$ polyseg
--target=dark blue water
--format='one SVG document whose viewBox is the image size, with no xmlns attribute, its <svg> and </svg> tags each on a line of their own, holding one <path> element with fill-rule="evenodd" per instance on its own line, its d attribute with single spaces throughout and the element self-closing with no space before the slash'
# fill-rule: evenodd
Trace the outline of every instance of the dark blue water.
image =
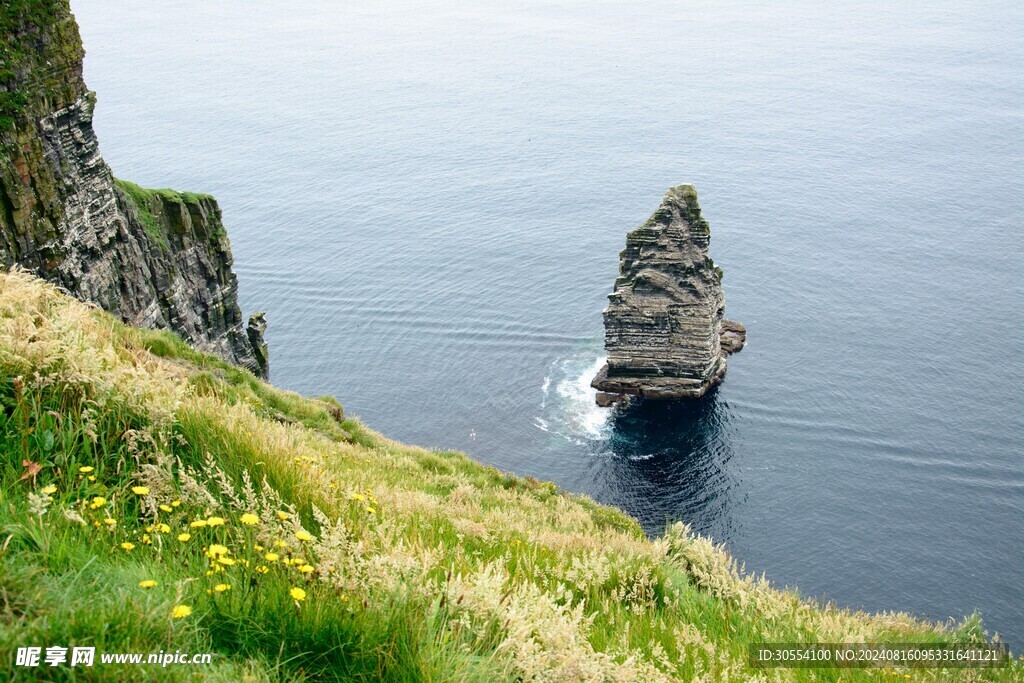
<svg viewBox="0 0 1024 683">
<path fill-rule="evenodd" d="M 96 121 L 105 154 L 117 174 L 143 184 L 212 192 L 224 206 L 246 310 L 267 309 L 274 383 L 306 393 L 334 393 L 370 426 L 403 441 L 464 451 L 501 468 L 546 479 L 630 511 L 654 534 L 679 517 L 730 546 L 747 567 L 808 593 L 869 610 L 899 609 L 942 620 L 977 610 L 1018 649 L 1024 641 L 1024 237 L 1024 5 L 1018 2 L 841 3 L 666 3 L 527 1 L 510 3 L 398 2 L 375 8 L 354 3 L 73 0 L 87 46 L 86 79 L 100 94 Z M 627 230 L 645 220 L 670 185 L 693 182 L 712 227 L 712 256 L 724 268 L 728 317 L 746 323 L 751 337 L 720 390 L 699 403 L 643 406 L 620 417 L 595 408 L 587 384 L 601 357 L 601 316 Z"/>
</svg>

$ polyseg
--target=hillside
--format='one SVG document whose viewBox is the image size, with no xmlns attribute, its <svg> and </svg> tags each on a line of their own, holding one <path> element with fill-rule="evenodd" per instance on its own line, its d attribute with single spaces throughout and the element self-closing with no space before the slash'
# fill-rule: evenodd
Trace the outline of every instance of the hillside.
<svg viewBox="0 0 1024 683">
<path fill-rule="evenodd" d="M 630 517 L 545 483 L 504 474 L 457 453 L 429 451 L 392 442 L 347 417 L 333 399 L 308 399 L 273 388 L 249 373 L 191 349 L 169 333 L 130 328 L 20 270 L 0 275 L 0 452 L 4 453 L 0 506 L 0 611 L 0 666 L 7 677 L 89 680 L 617 680 L 906 680 L 907 671 L 845 669 L 751 669 L 746 660 L 748 644 L 763 641 L 984 642 L 977 617 L 949 630 L 900 614 L 869 615 L 809 602 L 740 571 L 724 551 L 677 524 L 658 540 L 648 540 Z M 213 653 L 211 664 L 158 666 L 98 663 L 92 667 L 16 667 L 14 651 L 29 646 L 95 647 L 98 653 Z M 913 677 L 924 680 L 1015 680 L 1017 670 L 917 670 Z"/>
</svg>

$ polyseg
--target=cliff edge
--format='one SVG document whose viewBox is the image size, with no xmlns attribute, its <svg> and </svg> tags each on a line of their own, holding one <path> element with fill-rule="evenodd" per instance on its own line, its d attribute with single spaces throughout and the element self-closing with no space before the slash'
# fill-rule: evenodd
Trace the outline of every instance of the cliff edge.
<svg viewBox="0 0 1024 683">
<path fill-rule="evenodd" d="M 82 77 L 84 48 L 67 0 L 10 0 L 0 10 L 0 39 L 3 47 L 0 68 L 0 266 L 21 266 L 66 289 L 78 298 L 99 305 L 131 325 L 172 330 L 195 347 L 267 377 L 268 367 L 262 317 L 253 318 L 247 330 L 237 300 L 237 279 L 233 272 L 230 246 L 216 201 L 208 195 L 142 188 L 116 179 L 102 157 L 92 122 L 95 95 L 87 89 Z"/>
<path fill-rule="evenodd" d="M 633 395 L 649 398 L 698 398 L 721 380 L 726 371 L 726 355 L 742 348 L 745 338 L 744 326 L 724 320 L 725 303 L 721 284 L 722 272 L 708 256 L 710 229 L 700 210 L 695 189 L 689 184 L 669 189 L 661 205 L 645 223 L 628 234 L 626 248 L 620 255 L 620 271 L 604 315 L 607 362 L 592 382 L 600 405 L 610 405 L 617 397 Z"/>
</svg>

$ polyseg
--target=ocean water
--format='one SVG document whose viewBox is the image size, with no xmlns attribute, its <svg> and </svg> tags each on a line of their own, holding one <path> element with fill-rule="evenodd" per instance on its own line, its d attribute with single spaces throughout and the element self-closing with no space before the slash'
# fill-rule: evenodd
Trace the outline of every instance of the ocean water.
<svg viewBox="0 0 1024 683">
<path fill-rule="evenodd" d="M 105 156 L 118 175 L 145 185 L 211 192 L 219 198 L 231 236 L 244 309 L 268 311 L 273 381 L 301 393 L 335 393 L 350 412 L 394 439 L 465 452 L 502 469 L 547 480 L 628 510 L 654 535 L 676 518 L 728 545 L 746 567 L 808 594 L 867 610 L 900 609 L 943 621 L 981 610 L 990 629 L 1024 647 L 1024 199 L 1024 5 L 1018 2 L 582 2 L 535 0 L 495 3 L 441 1 L 385 3 L 71 0 L 86 42 L 86 80 L 99 94 L 96 123 Z M 749 346 L 731 360 L 726 383 L 700 403 L 645 404 L 620 416 L 594 407 L 588 381 L 602 360 L 601 316 L 627 230 L 646 220 L 669 185 L 695 183 L 712 230 L 711 256 L 724 268 L 728 317 L 748 325 Z"/>
</svg>

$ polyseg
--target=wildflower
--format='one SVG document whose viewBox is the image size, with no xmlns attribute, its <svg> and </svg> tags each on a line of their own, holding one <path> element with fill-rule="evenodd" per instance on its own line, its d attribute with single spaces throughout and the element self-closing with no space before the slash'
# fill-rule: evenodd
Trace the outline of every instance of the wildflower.
<svg viewBox="0 0 1024 683">
<path fill-rule="evenodd" d="M 148 495 L 150 492 L 149 488 L 145 486 L 135 486 L 131 488 L 131 489 L 134 494 L 141 496 Z"/>
<path fill-rule="evenodd" d="M 277 516 L 279 520 L 284 521 L 290 518 L 290 514 L 286 512 L 281 511 L 277 511 Z"/>
<path fill-rule="evenodd" d="M 207 526 L 207 520 L 203 519 L 199 519 L 191 522 L 189 527 L 196 528 L 201 528 Z"/>
<path fill-rule="evenodd" d="M 211 558 L 214 558 L 218 556 L 230 554 L 229 549 L 225 546 L 218 544 L 213 544 L 209 546 L 206 552 L 206 555 Z"/>
<path fill-rule="evenodd" d="M 79 468 L 79 472 L 85 474 L 92 472 L 95 469 L 91 466 L 83 466 Z"/>
<path fill-rule="evenodd" d="M 181 542 L 186 542 L 191 539 L 191 534 L 186 532 L 187 533 L 182 533 L 177 536 L 177 540 Z"/>
<path fill-rule="evenodd" d="M 95 475 L 89 475 L 87 478 L 87 480 L 91 482 L 95 482 L 96 480 L 96 479 Z"/>
<path fill-rule="evenodd" d="M 255 571 L 258 573 L 265 574 L 269 572 L 269 568 L 264 565 L 260 565 L 255 568 Z"/>
<path fill-rule="evenodd" d="M 173 608 L 171 614 L 172 618 L 178 619 L 187 617 L 192 614 L 192 609 L 190 606 L 181 604 L 183 605 L 178 605 Z"/>
<path fill-rule="evenodd" d="M 46 495 L 51 495 L 57 491 L 57 487 L 51 484 L 42 488 L 41 492 Z"/>
<path fill-rule="evenodd" d="M 120 547 L 124 549 L 127 552 L 129 552 L 136 547 L 134 544 L 130 542 L 125 542 L 120 544 Z"/>
<path fill-rule="evenodd" d="M 144 534 L 141 539 L 144 544 L 151 544 L 151 538 L 148 534 Z"/>
<path fill-rule="evenodd" d="M 357 501 L 364 502 L 366 501 L 366 497 L 361 494 L 355 493 L 354 493 L 350 495 L 350 498 Z"/>
<path fill-rule="evenodd" d="M 255 525 L 259 522 L 259 518 L 257 515 L 250 513 L 246 513 L 240 516 L 240 520 L 243 524 L 248 525 Z"/>
<path fill-rule="evenodd" d="M 172 512 L 173 508 L 171 506 L 164 504 L 159 505 L 160 510 L 166 513 L 168 513 Z"/>
<path fill-rule="evenodd" d="M 257 544 L 254 545 L 254 550 L 257 552 L 262 552 L 265 548 L 261 545 Z"/>
<path fill-rule="evenodd" d="M 308 541 L 312 540 L 312 535 L 308 532 L 304 530 L 301 530 L 295 533 L 296 538 L 301 541 Z"/>
<path fill-rule="evenodd" d="M 376 514 L 376 510 L 372 507 L 366 507 L 365 509 L 367 513 L 371 514 Z"/>
<path fill-rule="evenodd" d="M 274 562 L 279 559 L 279 555 L 273 552 L 269 552 L 264 555 L 265 560 L 269 562 Z"/>
<path fill-rule="evenodd" d="M 217 526 L 224 525 L 225 521 L 222 517 L 212 516 L 205 521 L 208 526 Z"/>
<path fill-rule="evenodd" d="M 214 591 L 221 593 L 227 591 L 231 589 L 231 584 L 222 583 L 218 584 L 214 587 Z"/>
<path fill-rule="evenodd" d="M 282 540 L 275 540 L 274 544 L 275 544 L 276 547 L 281 548 L 286 548 L 287 546 L 286 542 Z"/>
<path fill-rule="evenodd" d="M 306 591 L 298 587 L 294 587 L 289 591 L 289 595 L 296 601 L 301 601 L 305 599 L 306 595 Z"/>
<path fill-rule="evenodd" d="M 146 589 L 154 587 L 159 583 L 154 580 L 144 580 L 138 583 L 139 587 Z"/>
<path fill-rule="evenodd" d="M 146 533 L 150 533 L 154 531 L 154 527 L 151 525 L 147 525 L 144 530 L 145 530 Z"/>
<path fill-rule="evenodd" d="M 111 526 L 111 527 L 116 525 L 116 520 L 108 517 L 103 520 L 105 525 Z"/>
<path fill-rule="evenodd" d="M 235 564 L 235 560 L 222 556 L 217 558 L 217 562 L 222 565 L 227 566 L 231 566 Z"/>
<path fill-rule="evenodd" d="M 176 501 L 172 501 L 171 506 L 172 508 L 176 508 L 180 506 L 182 501 L 178 500 L 174 500 Z"/>
<path fill-rule="evenodd" d="M 99 508 L 105 505 L 107 501 L 104 497 L 98 496 L 93 498 L 90 504 L 90 508 L 94 510 Z"/>
<path fill-rule="evenodd" d="M 169 533 L 171 530 L 170 526 L 164 523 L 161 523 L 156 526 L 156 530 L 160 533 Z"/>
<path fill-rule="evenodd" d="M 314 567 L 308 564 L 304 564 L 298 568 L 298 571 L 305 573 L 310 573 L 314 571 Z"/>
</svg>

